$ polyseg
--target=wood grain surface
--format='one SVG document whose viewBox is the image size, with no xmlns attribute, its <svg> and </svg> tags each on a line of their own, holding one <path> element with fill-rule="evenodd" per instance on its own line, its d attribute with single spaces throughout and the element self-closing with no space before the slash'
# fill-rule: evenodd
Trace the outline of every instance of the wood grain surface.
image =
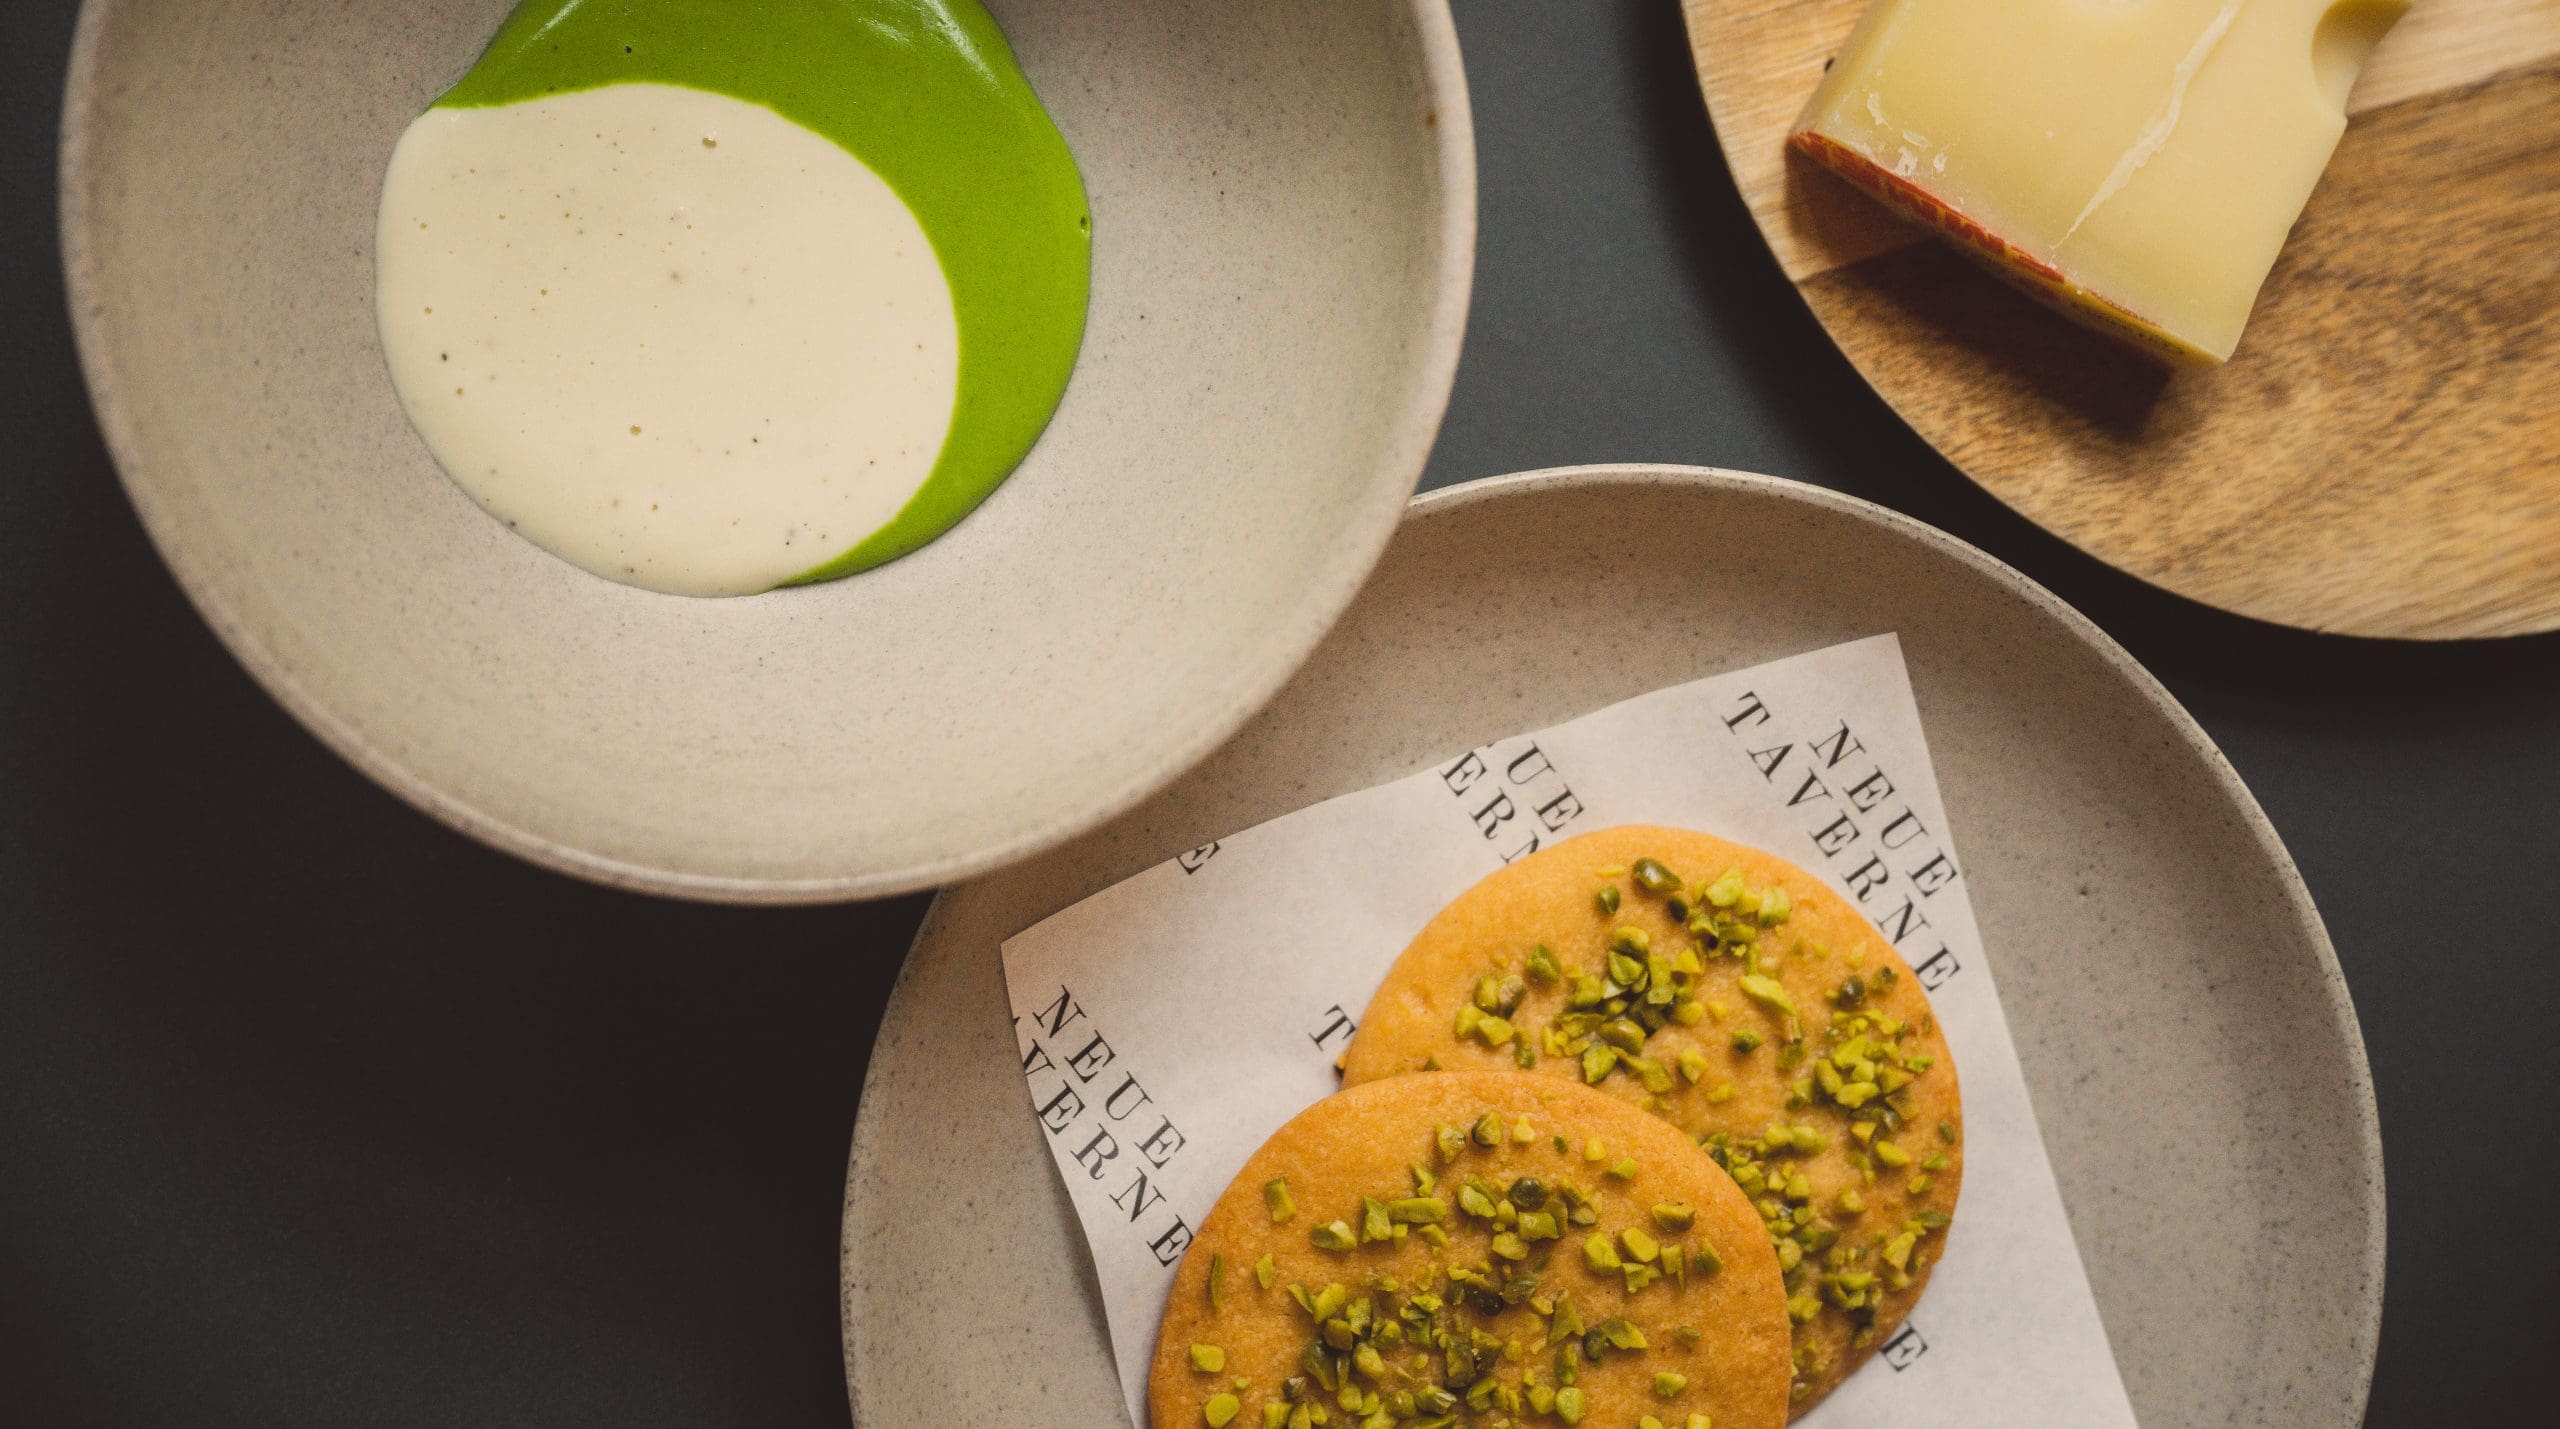
<svg viewBox="0 0 2560 1429">
<path fill-rule="evenodd" d="M 2268 283 L 2236 356 L 2222 369 L 2173 373 L 2051 314 L 1783 149 L 1785 134 L 1866 0 L 1684 0 L 1702 88 L 1741 191 L 1788 275 L 1855 366 L 1920 434 L 2002 501 L 2104 561 L 2201 602 L 2269 621 L 2342 633 L 2409 638 L 2477 637 L 2560 629 L 2560 0 L 2424 0 L 2378 49 L 2349 106 L 2356 117 Z"/>
</svg>

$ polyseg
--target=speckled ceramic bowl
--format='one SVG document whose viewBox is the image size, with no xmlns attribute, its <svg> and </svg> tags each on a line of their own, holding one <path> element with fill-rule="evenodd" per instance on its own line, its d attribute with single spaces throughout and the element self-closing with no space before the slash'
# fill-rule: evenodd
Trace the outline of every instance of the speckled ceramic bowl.
<svg viewBox="0 0 2560 1429">
<path fill-rule="evenodd" d="M 704 898 L 783 901 L 869 896 L 927 886 L 1019 859 L 1125 809 L 1215 747 L 1279 687 L 1350 601 L 1392 532 L 1432 442 L 1454 371 L 1472 269 L 1474 194 L 1469 112 L 1446 0 L 994 0 L 992 6 L 1082 163 L 1096 221 L 1090 331 L 1069 397 L 1030 462 L 974 516 L 921 554 L 850 581 L 728 602 L 664 597 L 593 578 L 505 532 L 439 471 L 396 403 L 374 328 L 372 234 L 382 168 L 403 128 L 477 55 L 510 0 L 89 0 L 72 63 L 63 158 L 65 246 L 83 356 L 106 433 L 144 523 L 213 629 L 288 708 L 370 775 L 454 826 L 533 859 L 598 880 Z"/>
<path fill-rule="evenodd" d="M 1423 498 L 1358 603 L 1294 681 L 1216 757 L 1128 816 L 1031 863 L 944 893 L 918 936 L 877 1039 L 854 1136 L 842 1247 L 844 1344 L 856 1420 L 867 1429 L 935 1429 L 948 1424 L 1105 1425 L 1125 1416 L 1080 1230 L 1027 1097 L 998 958 L 1002 939 L 1169 856 L 1332 796 L 1405 775 L 1461 751 L 1669 685 L 1885 631 L 1898 632 L 1985 943 L 2078 1245 L 2134 1406 L 2145 1425 L 2329 1429 L 2361 1418 L 2382 1309 L 2384 1197 L 2376 1105 L 2355 1015 L 2323 926 L 2275 832 L 2206 734 L 2125 651 L 2047 592 L 1963 542 L 1867 503 L 1762 476 L 1665 467 L 1597 467 L 1481 482 Z M 959 1255 L 918 1224 L 1002 1223 L 1005 1254 Z M 1799 552 L 1782 562 L 1698 559 L 1707 546 Z M 1629 599 L 1623 569 L 1682 572 Z"/>
</svg>

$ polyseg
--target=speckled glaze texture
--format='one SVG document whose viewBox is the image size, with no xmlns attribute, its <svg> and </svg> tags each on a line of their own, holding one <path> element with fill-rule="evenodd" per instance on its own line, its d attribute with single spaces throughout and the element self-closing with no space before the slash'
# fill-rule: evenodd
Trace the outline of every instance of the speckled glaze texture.
<svg viewBox="0 0 2560 1429">
<path fill-rule="evenodd" d="M 2044 590 L 1954 539 L 1859 501 L 1767 478 L 1680 468 L 1619 467 L 1540 473 L 1441 492 L 1418 502 L 1368 589 L 1300 674 L 1234 741 L 1169 790 L 1106 827 L 1017 869 L 945 893 L 920 931 L 874 1053 L 852 1150 L 843 1245 L 844 1342 L 855 1417 L 866 1429 L 962 1423 L 1108 1424 L 1120 1413 L 1097 1297 L 1072 1213 L 1027 1106 L 999 972 L 998 943 L 1050 913 L 1180 851 L 1321 799 L 1411 772 L 1448 753 L 1663 686 L 1881 631 L 1899 631 L 1980 918 L 2072 1222 L 2132 1398 L 2146 1424 L 2331 1427 L 2361 1418 L 2379 1323 L 2385 1224 L 2379 1130 L 2360 1033 L 2324 929 L 2276 834 L 2204 732 L 2118 646 Z M 918 1216 L 1008 1225 L 1012 1254 L 961 1258 L 914 1230 Z M 1801 552 L 1788 561 L 1701 561 L 1709 546 Z M 1632 597 L 1618 570 L 1679 570 Z"/>
<path fill-rule="evenodd" d="M 1023 858 L 1125 810 L 1217 746 L 1283 683 L 1353 597 L 1395 528 L 1444 411 L 1464 323 L 1474 246 L 1473 139 L 1446 0 L 1313 0 L 1287 5 L 1000 0 L 990 4 L 1084 169 L 1096 235 L 1089 335 L 1067 400 L 1030 460 L 984 507 L 924 552 L 850 581 L 719 603 L 660 596 L 593 578 L 507 533 L 443 475 L 399 410 L 374 330 L 372 232 L 384 164 L 404 127 L 463 72 L 503 19 L 509 0 L 89 0 L 74 51 L 63 150 L 64 247 L 84 363 L 110 445 L 149 533 L 215 631 L 288 709 L 374 778 L 446 821 L 509 850 L 600 882 L 743 902 L 852 898 L 927 887 Z"/>
</svg>

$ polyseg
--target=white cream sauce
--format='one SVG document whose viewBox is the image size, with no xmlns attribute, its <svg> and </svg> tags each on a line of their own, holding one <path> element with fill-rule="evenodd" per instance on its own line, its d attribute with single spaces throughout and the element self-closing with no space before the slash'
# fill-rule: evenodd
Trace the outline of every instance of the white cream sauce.
<svg viewBox="0 0 2560 1429">
<path fill-rule="evenodd" d="M 380 330 L 400 398 L 438 461 L 476 501 L 533 541 L 598 575 L 664 592 L 710 596 L 762 592 L 842 555 L 897 514 L 933 470 L 953 415 L 959 344 L 951 293 L 930 243 L 904 201 L 844 148 L 760 106 L 680 86 L 625 84 L 502 107 L 431 109 L 404 136 L 390 164 L 379 222 Z"/>
</svg>

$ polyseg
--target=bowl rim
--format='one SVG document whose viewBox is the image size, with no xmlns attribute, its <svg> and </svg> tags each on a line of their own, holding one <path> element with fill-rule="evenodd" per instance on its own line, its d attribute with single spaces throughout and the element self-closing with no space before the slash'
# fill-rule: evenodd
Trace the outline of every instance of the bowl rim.
<svg viewBox="0 0 2560 1429">
<path fill-rule="evenodd" d="M 57 163 L 58 230 L 77 355 L 92 408 L 120 483 L 164 565 L 216 638 L 278 704 L 321 743 L 372 781 L 452 829 L 539 866 L 611 888 L 692 900 L 743 905 L 810 905 L 882 898 L 929 889 L 1026 860 L 1125 813 L 1207 757 L 1280 691 L 1348 608 L 1385 552 L 1437 440 L 1451 396 L 1471 303 L 1477 238 L 1477 171 L 1471 102 L 1449 0 L 1401 0 L 1419 44 L 1423 95 L 1442 212 L 1431 255 L 1431 298 L 1420 341 L 1406 362 L 1414 381 L 1373 464 L 1364 503 L 1301 587 L 1297 610 L 1255 663 L 1240 663 L 1209 691 L 1187 730 L 1123 772 L 1109 796 L 1030 821 L 1003 839 L 960 853 L 895 867 L 810 878 L 772 878 L 701 872 L 611 857 L 507 821 L 436 785 L 311 694 L 225 599 L 214 566 L 152 495 L 151 463 L 131 421 L 114 353 L 97 331 L 99 242 L 87 182 L 98 141 L 91 119 L 102 106 L 98 78 L 108 25 L 128 0 L 84 0 L 74 31 L 63 100 Z"/>
<path fill-rule="evenodd" d="M 2286 916 L 2303 934 L 2332 1025 L 2348 1061 L 2358 1166 L 2370 1189 L 2370 1213 L 2357 1236 L 2366 1295 L 2357 1307 L 2346 1367 L 2354 1376 L 2358 1416 L 2369 1401 L 2385 1299 L 2388 1202 L 2381 1132 L 2369 1054 L 2345 975 L 2311 892 L 2272 821 L 2207 731 L 2159 680 L 2096 623 L 2027 575 L 1963 539 L 1882 505 L 1809 483 L 1730 469 L 1634 462 L 1557 467 L 1485 478 L 1417 495 L 1406 518 L 1417 524 L 1482 505 L 1554 492 L 1611 488 L 1686 487 L 1801 503 L 1880 529 L 1987 578 L 2100 659 L 2128 690 L 2164 720 L 2236 812 L 2243 830 L 2279 876 Z M 857 1423 L 863 1421 L 852 1295 L 856 1217 L 871 1210 L 862 1188 L 860 1167 L 876 1153 L 876 1125 L 860 1115 L 882 1065 L 875 1049 L 866 1066 L 848 1153 L 839 1241 L 839 1328 L 848 1393 Z M 910 991 L 920 949 L 949 922 L 952 889 L 944 889 L 926 910 L 891 990 L 880 1025 L 884 1032 Z"/>
</svg>

